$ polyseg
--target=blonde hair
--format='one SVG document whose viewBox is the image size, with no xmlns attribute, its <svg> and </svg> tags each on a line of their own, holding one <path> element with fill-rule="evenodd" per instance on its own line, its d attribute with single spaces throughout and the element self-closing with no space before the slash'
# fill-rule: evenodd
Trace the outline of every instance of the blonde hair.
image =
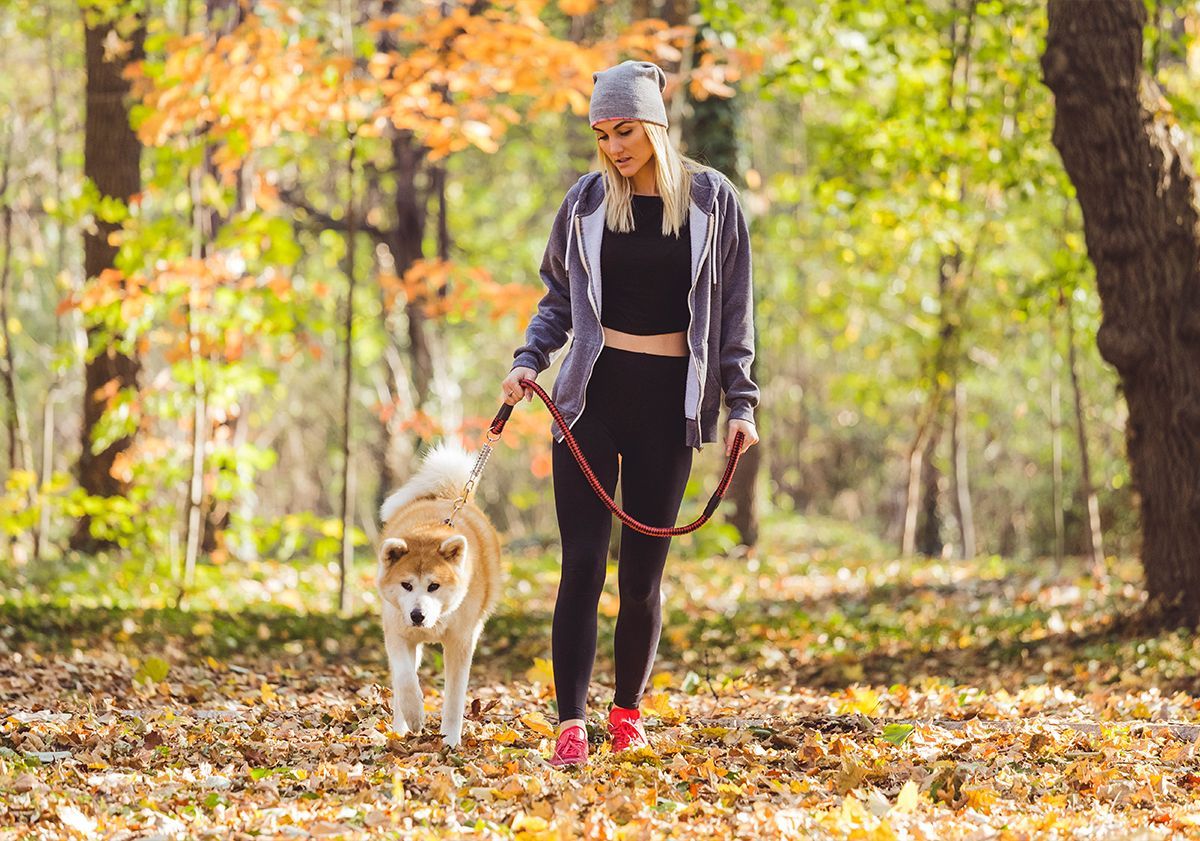
<svg viewBox="0 0 1200 841">
<path fill-rule="evenodd" d="M 663 218 L 662 235 L 678 236 L 688 216 L 692 178 L 696 173 L 715 170 L 679 152 L 672 143 L 666 127 L 654 123 L 640 121 L 654 151 L 653 160 L 655 165 L 657 189 L 663 203 Z M 610 230 L 627 233 L 634 228 L 631 196 L 633 192 L 631 179 L 623 175 L 608 156 L 599 148 L 597 140 L 597 153 L 606 188 L 606 225 Z"/>
</svg>

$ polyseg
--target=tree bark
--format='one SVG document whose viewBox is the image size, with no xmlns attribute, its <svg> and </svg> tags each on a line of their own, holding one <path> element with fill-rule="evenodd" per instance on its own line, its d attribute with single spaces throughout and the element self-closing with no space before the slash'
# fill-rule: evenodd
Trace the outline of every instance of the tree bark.
<svg viewBox="0 0 1200 841">
<path fill-rule="evenodd" d="M 12 322 L 10 286 L 12 262 L 12 232 L 13 213 L 10 200 L 4 199 L 0 209 L 0 224 L 2 231 L 3 258 L 0 264 L 0 333 L 4 346 L 2 368 L 7 411 L 6 420 L 8 439 L 8 457 L 7 466 L 10 471 L 33 467 L 29 454 L 28 440 L 22 423 L 16 383 L 16 365 L 11 332 L 9 326 Z M 6 132 L 4 148 L 0 162 L 0 197 L 7 195 L 9 185 L 13 134 L 10 127 Z"/>
<path fill-rule="evenodd" d="M 145 18 L 139 14 L 137 27 L 129 37 L 127 52 L 106 58 L 105 41 L 118 36 L 112 20 L 84 26 L 87 76 L 84 151 L 84 175 L 95 184 L 101 195 L 127 202 L 140 190 L 141 144 L 130 125 L 127 101 L 130 83 L 121 76 L 127 65 L 144 57 Z M 79 485 L 89 494 L 103 496 L 124 495 L 127 485 L 110 473 L 117 455 L 131 448 L 132 435 L 116 440 L 98 454 L 92 451 L 92 435 L 105 409 L 105 400 L 97 395 L 113 380 L 120 389 L 137 388 L 140 361 L 108 344 L 86 363 L 83 399 L 82 450 L 78 466 Z M 84 265 L 86 278 L 94 278 L 113 266 L 118 247 L 109 243 L 109 235 L 119 226 L 97 219 L 84 233 Z M 71 541 L 72 548 L 90 552 L 111 542 L 93 539 L 87 516 L 80 520 Z M 88 324 L 89 347 L 105 339 L 105 332 L 100 325 Z"/>
<path fill-rule="evenodd" d="M 966 397 L 964 384 L 956 382 L 954 391 L 952 439 L 953 487 L 955 506 L 955 513 L 959 526 L 961 555 L 963 559 L 970 559 L 976 556 L 977 550 L 969 477 L 968 452 L 966 441 Z"/>
<path fill-rule="evenodd" d="M 1060 306 L 1064 309 L 1067 328 L 1069 374 L 1073 391 L 1077 441 L 1081 463 L 1080 489 L 1085 499 L 1088 513 L 1090 546 L 1093 575 L 1100 580 L 1104 578 L 1105 568 L 1102 533 L 1098 499 L 1091 475 L 1090 454 L 1087 438 L 1081 387 L 1078 374 L 1076 345 L 1070 296 L 1060 293 Z"/>
<path fill-rule="evenodd" d="M 1142 561 L 1152 612 L 1165 622 L 1195 625 L 1200 618 L 1200 430 L 1200 233 L 1190 149 L 1156 84 L 1143 72 L 1143 34 L 1147 12 L 1141 0 L 1050 0 L 1047 46 L 1042 61 L 1045 82 L 1055 95 L 1057 116 L 1053 137 L 1080 201 L 1089 256 L 1094 264 L 1104 314 L 1097 338 L 1100 354 L 1117 369 L 1129 411 L 1126 438 L 1133 482 L 1140 498 L 1143 538 Z"/>
</svg>

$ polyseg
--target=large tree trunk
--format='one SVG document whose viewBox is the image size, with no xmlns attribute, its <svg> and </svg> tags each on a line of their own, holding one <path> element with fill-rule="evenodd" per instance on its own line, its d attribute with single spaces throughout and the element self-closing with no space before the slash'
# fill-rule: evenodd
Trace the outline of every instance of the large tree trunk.
<svg viewBox="0 0 1200 841">
<path fill-rule="evenodd" d="M 1197 260 L 1200 234 L 1190 150 L 1155 83 L 1143 73 L 1143 31 L 1147 13 L 1141 0 L 1050 0 L 1047 48 L 1041 60 L 1047 86 L 1055 93 L 1057 117 L 1053 138 L 1080 200 L 1089 255 L 1095 266 L 1104 317 L 1096 339 L 1102 356 L 1117 368 L 1128 407 L 1127 446 L 1133 480 L 1140 497 L 1145 578 L 1152 604 L 1167 621 L 1194 624 L 1200 619 L 1200 422 L 1200 273 Z"/>
<path fill-rule="evenodd" d="M 85 27 L 86 66 L 87 70 L 84 152 L 84 175 L 96 185 L 101 195 L 127 201 L 140 190 L 140 143 L 130 125 L 126 98 L 131 84 L 121 76 L 127 64 L 144 57 L 144 18 L 139 18 L 139 25 L 129 37 L 129 49 L 106 58 L 105 42 L 118 36 L 111 21 Z M 127 485 L 112 475 L 111 470 L 117 455 L 132 447 L 132 437 L 120 438 L 99 453 L 92 453 L 92 435 L 107 403 L 103 388 L 114 381 L 118 388 L 136 388 L 140 361 L 109 346 L 99 351 L 86 365 L 83 401 L 82 447 L 78 469 L 79 484 L 90 494 L 104 496 L 124 495 Z M 86 278 L 95 278 L 105 269 L 113 267 L 117 247 L 109 243 L 109 235 L 119 226 L 97 219 L 84 233 L 84 265 Z M 90 535 L 88 518 L 81 519 L 70 544 L 76 549 L 95 550 L 100 545 Z M 89 344 L 103 334 L 102 329 L 88 325 Z"/>
</svg>

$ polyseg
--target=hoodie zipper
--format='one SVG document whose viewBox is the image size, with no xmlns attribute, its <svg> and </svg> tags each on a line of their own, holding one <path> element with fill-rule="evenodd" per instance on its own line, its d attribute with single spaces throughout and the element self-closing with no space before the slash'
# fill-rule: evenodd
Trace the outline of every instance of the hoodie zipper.
<svg viewBox="0 0 1200 841">
<path fill-rule="evenodd" d="M 710 255 L 709 269 L 714 291 L 717 284 L 717 277 L 711 254 Z M 715 240 L 715 229 L 719 224 L 719 220 L 713 227 L 714 231 L 712 239 Z M 719 212 L 714 204 L 714 217 Z"/>
<path fill-rule="evenodd" d="M 696 423 L 699 428 L 704 389 L 704 379 L 700 371 L 700 366 L 697 361 L 694 365 L 696 371 L 698 384 L 698 395 L 696 409 Z M 711 262 L 710 248 L 712 239 L 715 213 L 708 213 L 707 218 L 706 241 L 700 260 L 704 260 L 706 255 Z M 696 283 L 700 280 L 698 276 L 693 281 L 688 297 L 689 315 L 689 355 L 693 352 L 690 338 L 691 327 L 694 322 L 694 312 L 692 304 L 692 298 Z"/>
<path fill-rule="evenodd" d="M 576 235 L 576 243 L 579 251 L 581 262 L 587 276 L 587 291 L 588 299 L 596 316 L 598 324 L 600 321 L 600 314 L 592 293 L 591 282 L 591 275 L 583 245 L 583 241 L 580 216 L 574 215 Z M 583 391 L 580 410 L 568 425 L 567 429 L 571 429 L 583 413 L 586 406 L 586 398 L 587 386 L 599 356 L 598 352 L 593 358 L 590 364 L 588 375 L 583 384 Z M 603 329 L 601 325 L 601 335 Z"/>
</svg>

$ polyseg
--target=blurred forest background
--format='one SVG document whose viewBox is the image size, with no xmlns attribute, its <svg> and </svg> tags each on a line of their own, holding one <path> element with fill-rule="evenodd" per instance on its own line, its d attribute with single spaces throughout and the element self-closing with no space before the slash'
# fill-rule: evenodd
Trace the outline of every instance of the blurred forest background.
<svg viewBox="0 0 1200 841">
<path fill-rule="evenodd" d="M 997 556 L 1038 563 L 1139 553 L 1138 504 L 1125 455 L 1126 403 L 1095 342 L 1101 312 L 1074 191 L 1052 142 L 1054 98 L 1040 77 L 1047 10 L 1036 0 L 951 1 L 495 0 L 480 2 L 213 0 L 19 0 L 0 7 L 6 73 L 0 83 L 0 300 L 4 486 L 0 504 L 0 570 L 12 598 L 53 590 L 78 571 L 72 597 L 106 599 L 134 592 L 172 598 L 207 581 L 241 579 L 265 601 L 331 580 L 343 558 L 358 558 L 342 605 L 368 590 L 378 502 L 407 475 L 423 446 L 447 434 L 477 448 L 542 287 L 537 272 L 553 213 L 565 189 L 596 161 L 586 114 L 592 72 L 632 56 L 666 68 L 672 131 L 684 151 L 719 168 L 738 184 L 754 237 L 761 445 L 745 461 L 724 520 L 677 542 L 702 554 L 756 545 L 763 520 L 827 516 L 894 546 L 898 555 Z M 480 486 L 481 502 L 515 546 L 548 547 L 556 533 L 549 493 L 548 413 L 539 403 L 519 405 Z M 1195 122 L 1195 11 L 1156 2 L 1146 32 L 1146 64 L 1181 123 Z M 702 452 L 680 518 L 702 505 L 723 468 L 719 445 Z"/>
</svg>

